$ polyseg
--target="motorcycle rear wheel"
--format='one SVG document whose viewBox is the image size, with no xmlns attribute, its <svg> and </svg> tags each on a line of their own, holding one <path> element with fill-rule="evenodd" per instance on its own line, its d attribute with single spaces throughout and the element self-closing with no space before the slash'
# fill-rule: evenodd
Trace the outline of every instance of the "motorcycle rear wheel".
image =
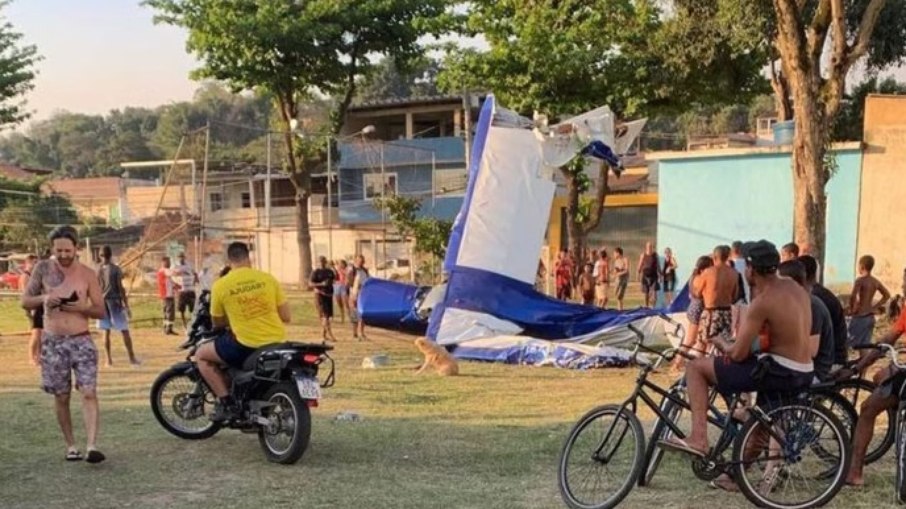
<svg viewBox="0 0 906 509">
<path fill-rule="evenodd" d="M 262 399 L 274 405 L 264 410 L 262 414 L 271 423 L 259 427 L 258 435 L 260 444 L 268 461 L 283 464 L 294 464 L 302 457 L 309 444 L 311 432 L 311 417 L 309 408 L 299 395 L 297 387 L 293 383 L 285 382 L 271 387 L 264 395 Z"/>
<path fill-rule="evenodd" d="M 159 375 L 151 387 L 150 402 L 154 416 L 164 429 L 175 436 L 185 439 L 208 439 L 220 430 L 221 424 L 209 421 L 207 407 L 213 409 L 213 395 L 199 375 L 195 381 L 184 368 L 170 368 Z"/>
</svg>

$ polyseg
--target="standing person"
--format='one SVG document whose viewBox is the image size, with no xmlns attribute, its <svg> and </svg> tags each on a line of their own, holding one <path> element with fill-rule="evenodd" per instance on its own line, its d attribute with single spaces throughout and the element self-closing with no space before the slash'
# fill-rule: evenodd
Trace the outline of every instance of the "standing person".
<svg viewBox="0 0 906 509">
<path fill-rule="evenodd" d="M 594 291 L 595 301 L 595 305 L 603 309 L 606 308 L 608 302 L 610 269 L 607 251 L 603 248 L 600 252 L 600 257 L 595 263 L 597 275 L 593 275 L 595 283 Z"/>
<path fill-rule="evenodd" d="M 89 463 L 99 463 L 106 458 L 97 448 L 97 437 L 99 425 L 99 408 L 96 389 L 98 353 L 89 331 L 89 319 L 105 317 L 103 301 L 97 275 L 89 268 L 77 261 L 78 237 L 75 229 L 69 226 L 61 226 L 54 229 L 49 236 L 55 258 L 39 262 L 35 267 L 21 300 L 22 306 L 29 311 L 44 307 L 44 328 L 42 332 L 41 354 L 42 387 L 45 392 L 54 395 L 56 416 L 66 445 L 65 460 L 70 461 L 83 460 L 82 454 L 75 445 L 71 421 L 70 400 L 73 372 L 76 380 L 76 387 L 82 394 L 82 405 L 87 439 L 86 458 Z"/>
<path fill-rule="evenodd" d="M 559 254 L 554 268 L 555 272 L 556 298 L 565 301 L 569 300 L 572 294 L 573 280 L 573 269 L 569 254 L 566 250 L 562 250 Z"/>
<path fill-rule="evenodd" d="M 173 329 L 175 320 L 175 292 L 174 283 L 172 279 L 171 260 L 168 256 L 161 257 L 161 266 L 157 272 L 158 293 L 162 303 L 163 319 L 163 333 L 169 335 L 177 335 Z"/>
<path fill-rule="evenodd" d="M 546 293 L 546 286 L 545 282 L 547 273 L 546 267 L 541 259 L 539 259 L 535 282 L 535 289 L 540 293 Z"/>
<path fill-rule="evenodd" d="M 335 271 L 336 277 L 336 281 L 334 287 L 334 294 L 341 319 L 341 323 L 345 323 L 348 306 L 348 263 L 342 259 L 337 262 Z"/>
<path fill-rule="evenodd" d="M 798 258 L 800 254 L 799 246 L 795 243 L 791 242 L 786 244 L 782 246 L 780 256 L 782 262 L 793 260 Z"/>
<path fill-rule="evenodd" d="M 716 336 L 732 337 L 732 304 L 735 302 L 738 290 L 738 276 L 735 270 L 728 265 L 730 250 L 729 246 L 717 246 L 712 253 L 713 266 L 703 271 L 700 277 L 696 278 L 695 285 L 692 291 L 696 294 L 701 296 L 704 306 L 700 321 L 698 335 L 700 342 Z"/>
<path fill-rule="evenodd" d="M 820 299 L 827 309 L 830 315 L 834 341 L 834 353 L 833 364 L 841 366 L 848 361 L 847 344 L 847 328 L 843 306 L 835 295 L 817 282 L 818 266 L 817 260 L 809 255 L 803 255 L 798 258 L 805 268 L 807 290 Z"/>
<path fill-rule="evenodd" d="M 640 256 L 638 267 L 637 271 L 645 301 L 644 307 L 650 308 L 655 304 L 657 292 L 659 290 L 660 266 L 657 253 L 655 251 L 653 243 L 649 241 L 646 243 L 645 250 Z"/>
<path fill-rule="evenodd" d="M 133 346 L 128 324 L 129 314 L 128 298 L 123 283 L 123 274 L 121 268 L 112 262 L 112 251 L 110 246 L 103 246 L 101 250 L 101 264 L 98 271 L 99 284 L 103 297 L 106 316 L 98 321 L 98 328 L 104 332 L 104 341 L 106 357 L 106 365 L 110 367 L 113 363 L 111 352 L 111 330 L 116 330 L 121 332 L 130 363 L 134 366 L 140 365 L 133 351 Z"/>
<path fill-rule="evenodd" d="M 614 251 L 615 255 L 613 263 L 613 272 L 617 282 L 615 294 L 618 304 L 618 310 L 622 311 L 624 308 L 624 299 L 626 290 L 628 286 L 630 270 L 629 261 L 624 255 L 622 247 L 616 247 Z"/>
<path fill-rule="evenodd" d="M 865 345 L 871 343 L 875 322 L 875 312 L 878 308 L 882 308 L 890 298 L 890 293 L 882 283 L 871 275 L 875 262 L 873 256 L 867 255 L 860 258 L 858 264 L 859 275 L 854 283 L 849 302 L 849 312 L 852 317 L 849 326 L 849 333 L 851 346 Z M 875 303 L 873 298 L 877 292 L 881 295 L 881 299 Z"/>
<path fill-rule="evenodd" d="M 353 338 L 363 341 L 367 339 L 364 332 L 364 322 L 358 312 L 357 304 L 359 294 L 364 283 L 370 276 L 365 264 L 364 256 L 358 254 L 354 260 L 354 265 L 349 272 L 349 283 L 350 287 L 349 304 L 350 318 L 353 330 Z"/>
<path fill-rule="evenodd" d="M 663 270 L 662 270 L 664 286 L 665 307 L 669 307 L 672 302 L 676 286 L 676 271 L 678 267 L 678 263 L 672 252 L 671 248 L 665 248 L 664 257 Z"/>
<path fill-rule="evenodd" d="M 697 357 L 706 351 L 706 345 L 698 340 L 698 333 L 701 317 L 704 310 L 704 304 L 700 294 L 695 292 L 696 284 L 696 279 L 701 276 L 704 271 L 714 265 L 713 257 L 709 256 L 701 256 L 698 260 L 688 283 L 690 299 L 686 314 L 689 325 L 682 343 L 681 348 L 686 349 L 692 348 L 694 350 L 689 354 Z M 672 368 L 675 373 L 681 371 L 685 363 L 685 358 L 681 355 L 676 355 Z"/>
<path fill-rule="evenodd" d="M 192 267 L 186 263 L 185 253 L 178 254 L 178 262 L 172 270 L 174 281 L 178 288 L 178 294 L 176 304 L 184 326 L 187 330 L 188 322 L 186 315 L 187 310 L 190 318 L 194 312 L 196 299 L 196 286 L 199 282 L 199 277 Z"/>
<path fill-rule="evenodd" d="M 745 303 L 751 302 L 750 288 L 745 277 L 746 262 L 741 253 L 742 246 L 742 242 L 737 240 L 732 243 L 731 248 L 730 260 L 734 269 L 739 273 L 740 277 L 741 287 L 744 294 Z"/>
<path fill-rule="evenodd" d="M 834 361 L 834 335 L 831 316 L 827 308 L 819 298 L 813 294 L 807 280 L 807 272 L 804 264 L 798 258 L 781 263 L 778 268 L 778 274 L 794 280 L 809 293 L 811 309 L 811 320 L 810 333 L 812 338 L 818 345 L 813 359 L 816 382 L 829 381 Z"/>
<path fill-rule="evenodd" d="M 585 305 L 595 305 L 596 289 L 596 284 L 593 275 L 593 268 L 592 264 L 586 264 L 583 272 L 579 279 L 579 285 L 580 295 L 582 299 L 582 303 Z"/>
<path fill-rule="evenodd" d="M 331 320 L 333 316 L 333 299 L 335 275 L 334 271 L 328 265 L 326 257 L 320 256 L 318 260 L 319 266 L 311 273 L 310 282 L 315 291 L 315 301 L 322 327 L 322 338 L 326 341 L 336 341 L 331 329 Z"/>
<path fill-rule="evenodd" d="M 43 319 L 44 311 L 43 306 L 36 309 L 26 309 L 26 314 L 29 320 L 30 326 L 29 355 L 29 361 L 34 366 L 40 365 L 41 343 L 41 338 L 43 326 Z M 27 287 L 35 266 L 38 262 L 38 256 L 30 253 L 26 258 L 22 274 L 20 275 L 18 288 L 24 294 Z"/>
</svg>

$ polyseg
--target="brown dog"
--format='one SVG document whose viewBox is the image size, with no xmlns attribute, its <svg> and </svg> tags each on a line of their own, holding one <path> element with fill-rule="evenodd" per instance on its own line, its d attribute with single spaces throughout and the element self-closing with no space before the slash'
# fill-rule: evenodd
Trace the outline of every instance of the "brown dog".
<svg viewBox="0 0 906 509">
<path fill-rule="evenodd" d="M 458 375 L 459 371 L 457 362 L 443 347 L 422 337 L 415 339 L 415 345 L 425 357 L 425 361 L 419 368 L 416 374 L 420 374 L 430 367 L 434 368 L 436 372 L 442 376 L 451 376 Z"/>
</svg>

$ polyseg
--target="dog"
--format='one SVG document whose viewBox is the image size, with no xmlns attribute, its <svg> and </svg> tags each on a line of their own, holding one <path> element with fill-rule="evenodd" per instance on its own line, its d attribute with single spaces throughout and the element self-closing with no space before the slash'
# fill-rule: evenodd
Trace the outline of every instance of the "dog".
<svg viewBox="0 0 906 509">
<path fill-rule="evenodd" d="M 442 376 L 454 376 L 459 374 L 458 362 L 441 346 L 422 337 L 415 339 L 415 345 L 425 357 L 424 363 L 416 370 L 416 375 L 420 374 L 430 368 L 434 368 L 437 373 Z"/>
</svg>

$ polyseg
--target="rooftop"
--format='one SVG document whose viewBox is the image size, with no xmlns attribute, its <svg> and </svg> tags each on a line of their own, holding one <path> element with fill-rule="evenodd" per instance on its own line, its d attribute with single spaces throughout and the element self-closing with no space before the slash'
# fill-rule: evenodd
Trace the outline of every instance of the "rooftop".
<svg viewBox="0 0 906 509">
<path fill-rule="evenodd" d="M 42 176 L 47 176 L 51 174 L 52 170 L 46 169 L 27 167 L 9 163 L 0 163 L 0 175 L 10 180 L 25 181 L 29 181 Z"/>
</svg>

